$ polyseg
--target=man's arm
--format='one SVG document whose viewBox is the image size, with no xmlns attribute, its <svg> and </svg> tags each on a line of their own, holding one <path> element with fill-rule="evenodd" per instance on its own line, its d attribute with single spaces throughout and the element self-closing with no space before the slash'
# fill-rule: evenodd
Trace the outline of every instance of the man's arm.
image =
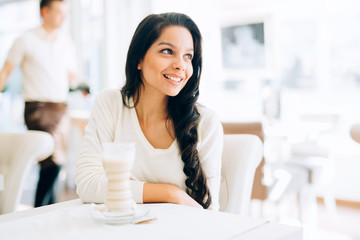
<svg viewBox="0 0 360 240">
<path fill-rule="evenodd" d="M 90 89 L 89 85 L 85 82 L 83 78 L 79 77 L 81 76 L 76 73 L 71 71 L 69 71 L 68 74 L 70 85 L 70 91 L 77 91 L 77 90 L 81 91 L 84 96 L 88 96 L 90 93 Z"/>
<path fill-rule="evenodd" d="M 70 71 L 69 70 L 68 75 L 70 86 L 71 88 L 75 88 L 81 81 L 81 79 L 78 74 L 72 71 Z"/>
<path fill-rule="evenodd" d="M 6 61 L 1 71 L 0 72 L 0 91 L 1 93 L 4 89 L 6 84 L 6 82 L 9 76 L 13 69 L 14 69 L 15 65 L 7 61 Z"/>
</svg>

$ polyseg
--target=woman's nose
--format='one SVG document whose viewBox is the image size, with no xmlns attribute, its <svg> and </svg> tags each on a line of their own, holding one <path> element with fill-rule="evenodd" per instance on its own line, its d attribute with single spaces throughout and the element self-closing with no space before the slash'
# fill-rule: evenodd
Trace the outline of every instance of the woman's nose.
<svg viewBox="0 0 360 240">
<path fill-rule="evenodd" d="M 173 64 L 173 68 L 177 70 L 184 71 L 185 69 L 185 64 L 184 59 L 180 58 L 176 58 Z"/>
</svg>

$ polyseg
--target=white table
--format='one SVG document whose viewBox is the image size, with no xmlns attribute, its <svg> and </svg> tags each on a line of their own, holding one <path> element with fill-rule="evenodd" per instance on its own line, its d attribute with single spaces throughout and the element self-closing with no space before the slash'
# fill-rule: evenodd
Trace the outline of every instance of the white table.
<svg viewBox="0 0 360 240">
<path fill-rule="evenodd" d="M 214 239 L 234 239 L 247 240 L 251 239 L 284 240 L 298 240 L 302 239 L 302 229 L 269 222 L 263 219 L 248 218 L 233 214 L 212 211 L 172 204 L 147 204 L 143 207 L 148 207 L 153 215 L 157 217 L 157 220 L 142 224 L 107 225 L 102 223 L 96 222 L 90 217 L 91 207 L 89 204 L 82 204 L 79 199 L 61 203 L 48 206 L 0 216 L 0 239 L 64 239 L 68 240 L 73 239 L 79 240 L 84 239 L 88 240 L 95 239 L 144 239 L 148 240 L 155 239 L 205 239 L 209 240 Z"/>
</svg>

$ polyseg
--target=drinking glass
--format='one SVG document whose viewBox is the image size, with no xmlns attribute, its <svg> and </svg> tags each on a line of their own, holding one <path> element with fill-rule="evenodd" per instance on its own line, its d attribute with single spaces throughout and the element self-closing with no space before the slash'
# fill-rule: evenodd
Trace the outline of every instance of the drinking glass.
<svg viewBox="0 0 360 240">
<path fill-rule="evenodd" d="M 102 156 L 103 166 L 105 170 L 108 180 L 106 198 L 105 205 L 107 212 L 121 212 L 132 211 L 134 203 L 130 186 L 130 176 L 134 161 L 135 155 L 135 143 L 126 143 L 111 142 L 107 143 L 102 143 Z"/>
</svg>

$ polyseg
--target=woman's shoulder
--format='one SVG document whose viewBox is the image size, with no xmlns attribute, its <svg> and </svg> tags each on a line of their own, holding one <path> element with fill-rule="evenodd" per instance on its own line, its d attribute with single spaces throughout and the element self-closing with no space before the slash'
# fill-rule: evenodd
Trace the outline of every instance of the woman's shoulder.
<svg viewBox="0 0 360 240">
<path fill-rule="evenodd" d="M 111 95 L 109 96 L 121 95 L 121 90 L 117 88 L 108 88 L 110 89 L 105 89 L 101 90 L 98 94 L 98 96 L 107 96 Z"/>
<path fill-rule="evenodd" d="M 198 104 L 197 107 L 198 111 L 200 115 L 200 119 L 199 126 L 206 129 L 216 127 L 221 124 L 220 118 L 216 112 L 209 108 L 204 106 L 205 105 Z"/>
<path fill-rule="evenodd" d="M 120 89 L 107 89 L 100 91 L 96 96 L 92 109 L 92 113 L 95 115 L 100 115 L 104 116 L 101 118 L 113 117 L 116 122 L 118 118 L 118 117 L 123 114 L 123 112 L 128 108 L 125 108 L 123 103 L 121 91 Z"/>
<path fill-rule="evenodd" d="M 120 89 L 104 89 L 97 94 L 96 99 L 97 102 L 107 102 L 111 103 L 112 102 L 116 102 L 118 103 L 121 98 L 121 93 Z M 121 102 L 122 104 L 122 101 Z"/>
<path fill-rule="evenodd" d="M 123 109 L 123 104 L 122 97 L 120 89 L 107 89 L 100 91 L 96 96 L 94 103 L 94 111 L 99 112 L 97 111 L 106 112 L 111 112 L 117 114 L 118 114 L 120 109 Z"/>
</svg>

